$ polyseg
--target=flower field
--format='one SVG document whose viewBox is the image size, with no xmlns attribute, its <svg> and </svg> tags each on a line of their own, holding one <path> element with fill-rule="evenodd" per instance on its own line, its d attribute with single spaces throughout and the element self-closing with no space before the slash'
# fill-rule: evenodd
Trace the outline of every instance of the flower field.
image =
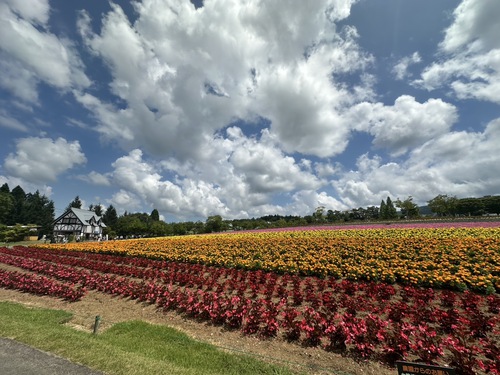
<svg viewBox="0 0 500 375">
<path fill-rule="evenodd" d="M 164 310 L 172 310 L 191 318 L 265 338 L 279 337 L 301 345 L 314 346 L 362 359 L 383 361 L 391 365 L 399 359 L 455 366 L 458 374 L 500 374 L 500 228 L 407 228 L 325 230 L 242 233 L 55 245 L 33 248 L 24 247 L 0 248 L 0 287 L 8 288 L 75 301 L 83 297 L 89 289 L 153 304 Z"/>
<path fill-rule="evenodd" d="M 154 259 L 257 270 L 325 277 L 326 276 L 351 280 L 377 281 L 409 285 L 463 290 L 468 289 L 484 293 L 500 292 L 500 227 L 438 228 L 405 228 L 319 230 L 221 234 L 85 243 L 73 243 L 62 245 L 47 245 L 52 248 L 146 257 Z"/>
</svg>

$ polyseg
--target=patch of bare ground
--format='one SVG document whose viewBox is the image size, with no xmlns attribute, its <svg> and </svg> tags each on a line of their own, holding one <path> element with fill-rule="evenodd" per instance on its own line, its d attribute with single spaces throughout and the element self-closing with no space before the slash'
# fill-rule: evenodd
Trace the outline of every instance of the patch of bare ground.
<svg viewBox="0 0 500 375">
<path fill-rule="evenodd" d="M 262 340 L 256 337 L 246 336 L 237 331 L 230 331 L 221 327 L 195 321 L 184 317 L 174 312 L 165 312 L 151 305 L 126 299 L 113 297 L 99 292 L 90 291 L 78 302 L 68 302 L 46 296 L 38 296 L 0 288 L 0 301 L 9 301 L 18 303 L 28 306 L 63 310 L 71 312 L 74 318 L 66 324 L 72 328 L 92 332 L 96 315 L 101 317 L 99 328 L 100 333 L 116 323 L 131 320 L 140 320 L 172 327 L 184 332 L 197 340 L 210 343 L 224 350 L 251 355 L 259 359 L 276 364 L 285 365 L 300 372 L 317 375 L 332 374 L 354 374 L 393 375 L 396 371 L 376 362 L 358 362 L 349 358 L 317 348 L 303 347 L 278 338 L 267 340 Z"/>
</svg>

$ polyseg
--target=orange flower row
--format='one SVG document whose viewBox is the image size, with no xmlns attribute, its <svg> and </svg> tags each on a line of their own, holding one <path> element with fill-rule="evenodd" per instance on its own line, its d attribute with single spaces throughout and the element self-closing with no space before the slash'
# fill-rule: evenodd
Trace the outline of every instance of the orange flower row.
<svg viewBox="0 0 500 375">
<path fill-rule="evenodd" d="M 340 278 L 383 281 L 435 287 L 469 288 L 484 292 L 500 291 L 500 228 L 420 228 L 416 229 L 381 229 L 294 231 L 182 236 L 177 237 L 47 245 L 43 246 L 73 250 L 147 257 L 151 258 L 250 269 L 255 269 L 323 276 L 329 275 Z"/>
</svg>

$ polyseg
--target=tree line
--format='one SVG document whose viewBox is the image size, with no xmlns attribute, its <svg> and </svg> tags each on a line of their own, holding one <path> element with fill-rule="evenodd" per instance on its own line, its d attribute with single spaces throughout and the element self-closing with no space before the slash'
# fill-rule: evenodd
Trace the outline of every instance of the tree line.
<svg viewBox="0 0 500 375">
<path fill-rule="evenodd" d="M 209 216 L 205 221 L 191 221 L 168 223 L 161 220 L 157 209 L 153 209 L 151 213 L 132 213 L 126 212 L 120 217 L 112 204 L 106 208 L 100 204 L 91 204 L 87 209 L 94 212 L 101 217 L 106 226 L 104 233 L 111 238 L 151 237 L 218 232 L 233 230 L 245 230 L 353 222 L 413 219 L 429 215 L 441 217 L 500 215 L 500 196 L 486 196 L 478 198 L 461 198 L 441 194 L 427 202 L 427 206 L 419 207 L 410 196 L 403 200 L 398 198 L 394 202 L 389 196 L 377 206 L 361 207 L 343 211 L 327 209 L 323 206 L 317 207 L 313 213 L 303 216 L 285 215 L 268 215 L 257 218 L 224 220 L 220 215 Z M 52 235 L 54 217 L 54 202 L 38 192 L 27 193 L 18 185 L 12 191 L 6 183 L 0 187 L 0 241 L 18 240 L 27 235 L 30 225 L 39 228 L 39 237 Z M 73 207 L 82 209 L 82 200 L 77 196 L 65 207 L 65 212 Z"/>
<path fill-rule="evenodd" d="M 30 227 L 37 228 L 34 234 L 40 236 L 52 234 L 54 217 L 54 202 L 43 195 L 38 190 L 34 193 L 26 193 L 19 185 L 11 190 L 6 182 L 0 188 L 0 241 L 8 242 L 21 240 L 26 236 L 32 234 Z"/>
<path fill-rule="evenodd" d="M 389 197 L 381 202 L 379 206 L 361 207 L 345 211 L 333 210 L 327 210 L 322 206 L 318 207 L 312 214 L 304 216 L 282 215 L 268 215 L 257 218 L 224 220 L 220 215 L 209 216 L 205 222 L 198 221 L 196 222 L 190 221 L 174 223 L 166 223 L 160 220 L 156 209 L 151 214 L 143 213 L 127 213 L 117 218 L 115 222 L 107 229 L 111 235 L 126 238 L 137 236 L 163 236 L 208 233 L 232 230 L 246 230 L 300 226 L 370 221 L 384 221 L 414 219 L 424 216 L 444 217 L 495 215 L 500 215 L 500 196 L 487 196 L 479 198 L 466 198 L 460 199 L 454 196 L 439 195 L 427 202 L 427 206 L 419 207 L 410 196 L 403 200 L 398 198 L 394 201 Z M 107 220 L 103 221 L 108 225 Z"/>
<path fill-rule="evenodd" d="M 429 208 L 438 216 L 473 216 L 496 215 L 500 215 L 500 196 L 495 196 L 489 195 L 478 198 L 465 198 L 459 199 L 455 196 L 439 195 L 428 202 Z"/>
</svg>

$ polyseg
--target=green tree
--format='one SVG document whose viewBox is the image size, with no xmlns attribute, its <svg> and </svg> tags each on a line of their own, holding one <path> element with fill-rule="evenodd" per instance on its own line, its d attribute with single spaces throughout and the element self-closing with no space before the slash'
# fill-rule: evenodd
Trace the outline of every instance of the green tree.
<svg viewBox="0 0 500 375">
<path fill-rule="evenodd" d="M 97 216 L 102 217 L 103 215 L 103 211 L 102 207 L 100 203 L 99 203 L 95 205 L 92 204 L 90 205 L 88 210 L 91 211 L 93 211 Z"/>
<path fill-rule="evenodd" d="M 394 219 L 398 217 L 396 208 L 393 203 L 390 197 L 387 197 L 386 201 L 384 203 L 383 199 L 380 206 L 380 218 L 384 220 L 390 220 Z"/>
<path fill-rule="evenodd" d="M 14 225 L 16 226 L 0 226 L 0 241 L 7 242 L 13 242 L 22 241 L 29 233 L 29 228 L 23 226 L 19 224 Z"/>
<path fill-rule="evenodd" d="M 369 220 L 375 220 L 379 219 L 380 213 L 379 207 L 373 206 L 369 206 L 371 207 L 367 207 L 365 211 L 366 219 Z"/>
<path fill-rule="evenodd" d="M 7 225 L 14 225 L 18 223 L 24 223 L 24 216 L 23 218 L 25 200 L 26 198 L 26 194 L 22 188 L 18 185 L 11 191 L 11 195 L 13 199 L 13 205 L 12 210 L 7 220 Z"/>
<path fill-rule="evenodd" d="M 157 209 L 153 209 L 150 215 L 152 221 L 158 221 L 160 220 L 160 216 L 158 211 Z"/>
<path fill-rule="evenodd" d="M 381 219 L 387 219 L 387 208 L 386 204 L 384 200 L 382 200 L 380 204 L 379 213 L 381 214 L 379 215 Z"/>
<path fill-rule="evenodd" d="M 331 223 L 335 221 L 335 214 L 333 210 L 329 209 L 328 211 L 327 209 L 326 218 L 327 222 Z"/>
<path fill-rule="evenodd" d="M 53 200 L 48 200 L 48 202 L 43 205 L 41 213 L 39 216 L 39 223 L 38 223 L 41 227 L 39 235 L 51 235 L 53 231 L 53 224 L 55 217 L 55 209 Z"/>
<path fill-rule="evenodd" d="M 101 204 L 100 203 L 98 204 L 94 207 L 94 211 L 97 216 L 102 217 L 103 215 L 103 208 Z"/>
<path fill-rule="evenodd" d="M 38 190 L 34 193 L 25 193 L 23 189 L 19 186 L 15 187 L 12 192 L 8 193 L 8 185 L 4 184 L 0 190 L 0 222 L 12 226 L 16 224 L 26 225 L 31 224 L 41 227 L 39 234 L 49 234 L 52 230 L 52 223 L 54 219 L 54 203 L 45 196 L 41 194 Z"/>
<path fill-rule="evenodd" d="M 40 230 L 39 235 L 48 235 L 53 231 L 52 224 L 54 220 L 54 202 L 48 199 L 45 195 L 41 195 L 38 190 L 34 193 L 30 193 L 26 194 L 23 214 L 25 219 L 24 224 L 35 224 L 41 227 Z"/>
<path fill-rule="evenodd" d="M 82 201 L 80 199 L 78 195 L 77 195 L 72 202 L 69 203 L 65 210 L 66 211 L 70 210 L 72 208 L 76 208 L 81 209 L 82 205 Z"/>
<path fill-rule="evenodd" d="M 484 209 L 488 214 L 500 214 L 500 196 L 486 196 L 482 198 Z"/>
<path fill-rule="evenodd" d="M 48 203 L 48 199 L 44 196 L 40 195 L 38 190 L 34 193 L 27 193 L 25 199 L 23 210 L 23 218 L 24 216 L 23 224 L 37 224 L 40 222 L 39 215 L 44 205 Z"/>
<path fill-rule="evenodd" d="M 0 193 L 10 193 L 10 189 L 7 183 L 4 183 L 0 188 Z"/>
<path fill-rule="evenodd" d="M 114 229 L 116 225 L 118 218 L 117 212 L 113 205 L 110 204 L 103 215 L 103 221 L 106 225 L 107 226 Z"/>
<path fill-rule="evenodd" d="M 207 233 L 218 232 L 222 231 L 223 227 L 223 221 L 221 216 L 219 215 L 214 215 L 208 217 L 205 224 L 205 232 Z"/>
<path fill-rule="evenodd" d="M 204 223 L 200 221 L 194 222 L 190 221 L 182 223 L 185 225 L 186 233 L 192 234 L 196 234 L 203 233 L 204 231 Z"/>
<path fill-rule="evenodd" d="M 325 221 L 324 215 L 325 209 L 325 207 L 324 206 L 320 206 L 316 208 L 316 209 L 312 216 L 313 216 L 315 222 L 321 223 Z"/>
<path fill-rule="evenodd" d="M 305 220 L 307 224 L 312 224 L 315 220 L 314 216 L 312 215 L 306 215 L 305 217 L 304 215 L 304 220 Z"/>
<path fill-rule="evenodd" d="M 148 230 L 147 224 L 141 220 L 140 216 L 135 214 L 128 215 L 119 217 L 116 224 L 114 228 L 115 232 L 120 236 L 141 236 L 146 234 Z"/>
<path fill-rule="evenodd" d="M 0 224 L 7 224 L 9 220 L 8 220 L 13 210 L 14 206 L 14 200 L 11 194 L 9 193 L 4 192 L 0 191 Z"/>
<path fill-rule="evenodd" d="M 188 232 L 184 223 L 174 223 L 172 227 L 174 236 L 175 235 L 184 235 Z"/>
<path fill-rule="evenodd" d="M 165 222 L 161 221 L 157 220 L 159 221 L 153 221 L 150 226 L 150 234 L 155 237 L 164 236 L 166 236 L 169 232 L 169 230 L 168 226 Z"/>
<path fill-rule="evenodd" d="M 414 197 L 410 196 L 408 198 L 402 201 L 398 198 L 395 203 L 395 206 L 401 210 L 401 213 L 403 217 L 410 218 L 414 218 L 419 216 L 419 210 L 418 205 L 413 202 L 413 198 Z"/>
<path fill-rule="evenodd" d="M 469 216 L 478 216 L 484 214 L 485 212 L 484 202 L 480 199 L 476 198 L 461 198 L 463 199 L 458 199 L 456 207 L 457 214 Z"/>
<path fill-rule="evenodd" d="M 435 197 L 427 202 L 428 207 L 430 208 L 432 212 L 439 216 L 445 216 L 454 215 L 456 212 L 458 200 L 455 196 L 449 196 L 445 194 L 440 194 Z"/>
<path fill-rule="evenodd" d="M 348 216 L 350 220 L 359 221 L 365 220 L 366 218 L 366 211 L 364 208 L 360 207 L 356 209 L 356 208 L 353 209 L 348 212 Z"/>
</svg>

